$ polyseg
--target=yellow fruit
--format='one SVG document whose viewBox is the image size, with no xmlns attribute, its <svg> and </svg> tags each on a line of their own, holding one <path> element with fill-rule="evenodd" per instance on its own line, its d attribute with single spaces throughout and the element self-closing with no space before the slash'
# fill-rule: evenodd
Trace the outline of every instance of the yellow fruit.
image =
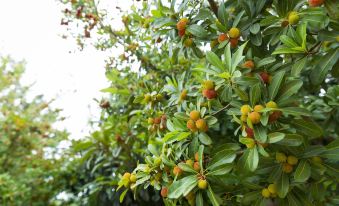
<svg viewBox="0 0 339 206">
<path fill-rule="evenodd" d="M 185 47 L 191 47 L 193 43 L 193 42 L 192 38 L 189 38 L 185 40 L 184 43 Z"/>
<path fill-rule="evenodd" d="M 263 109 L 265 108 L 261 105 L 257 105 L 254 107 L 254 111 L 259 112 Z"/>
<path fill-rule="evenodd" d="M 201 189 L 206 189 L 208 184 L 206 180 L 201 179 L 201 180 L 198 181 L 198 188 Z"/>
<path fill-rule="evenodd" d="M 131 174 L 128 172 L 124 173 L 124 174 L 122 178 L 128 180 L 130 179 Z"/>
<path fill-rule="evenodd" d="M 190 119 L 190 120 L 187 121 L 187 128 L 191 130 L 193 132 L 197 131 L 197 129 L 196 125 L 194 121 Z"/>
<path fill-rule="evenodd" d="M 277 192 L 276 185 L 274 184 L 270 184 L 268 187 L 269 192 L 273 194 L 276 194 Z"/>
<path fill-rule="evenodd" d="M 241 115 L 240 119 L 242 122 L 246 122 L 247 120 L 247 115 L 243 115 L 245 114 Z"/>
<path fill-rule="evenodd" d="M 200 112 L 196 110 L 194 110 L 190 112 L 190 119 L 195 120 L 193 121 L 198 121 L 196 120 L 200 119 Z"/>
<path fill-rule="evenodd" d="M 251 120 L 252 124 L 256 124 L 260 123 L 260 119 L 261 117 L 260 113 L 254 111 L 254 112 L 249 113 L 248 118 Z"/>
<path fill-rule="evenodd" d="M 283 166 L 282 171 L 283 169 L 283 172 L 287 173 L 291 173 L 293 170 L 293 166 L 287 163 L 284 163 Z"/>
<path fill-rule="evenodd" d="M 149 94 L 145 94 L 144 97 L 144 101 L 147 103 L 151 101 L 151 95 Z"/>
<path fill-rule="evenodd" d="M 183 18 L 179 20 L 176 25 L 178 30 L 184 30 L 185 29 L 188 22 L 188 18 Z"/>
<path fill-rule="evenodd" d="M 186 164 L 190 166 L 191 167 L 193 167 L 193 163 L 194 164 L 193 160 L 189 159 L 187 161 L 186 159 Z"/>
<path fill-rule="evenodd" d="M 154 159 L 154 163 L 157 167 L 158 166 L 161 164 L 162 160 L 162 158 L 160 157 L 158 157 Z"/>
<path fill-rule="evenodd" d="M 262 196 L 265 198 L 269 198 L 271 195 L 270 191 L 266 188 L 262 189 Z"/>
<path fill-rule="evenodd" d="M 274 101 L 270 101 L 266 103 L 266 108 L 278 108 L 278 106 Z"/>
<path fill-rule="evenodd" d="M 231 28 L 228 33 L 230 38 L 236 38 L 240 37 L 240 30 L 237 28 Z"/>
<path fill-rule="evenodd" d="M 130 182 L 135 183 L 137 179 L 137 178 L 135 174 L 131 174 L 129 178 Z"/>
<path fill-rule="evenodd" d="M 281 153 L 277 152 L 276 155 L 276 160 L 280 163 L 285 163 L 287 159 L 286 155 L 283 153 Z"/>
<path fill-rule="evenodd" d="M 320 158 L 321 157 L 316 156 L 312 157 L 312 162 L 316 164 L 322 164 L 322 159 Z"/>
<path fill-rule="evenodd" d="M 206 120 L 202 119 L 200 119 L 196 121 L 196 128 L 200 130 L 198 131 L 206 132 L 208 130 L 208 126 L 207 125 Z"/>
<path fill-rule="evenodd" d="M 227 34 L 223 33 L 219 35 L 218 38 L 218 42 L 221 43 L 226 40 L 228 39 L 228 38 Z"/>
<path fill-rule="evenodd" d="M 203 88 L 209 90 L 214 89 L 214 82 L 211 80 L 205 80 L 203 83 Z"/>
<path fill-rule="evenodd" d="M 194 163 L 193 167 L 195 171 L 199 172 L 200 171 L 200 167 L 199 162 L 194 162 Z"/>
<path fill-rule="evenodd" d="M 148 124 L 150 124 L 150 125 L 154 123 L 154 119 L 152 118 L 148 118 Z"/>
<path fill-rule="evenodd" d="M 243 105 L 240 110 L 241 112 L 241 114 L 246 115 L 251 111 L 251 107 L 248 105 Z"/>
<path fill-rule="evenodd" d="M 187 95 L 187 90 L 185 89 L 181 92 L 180 96 L 180 100 L 185 100 Z"/>
<path fill-rule="evenodd" d="M 290 25 L 294 25 L 298 23 L 299 21 L 299 16 L 297 12 L 293 11 L 288 15 L 288 21 Z"/>
<path fill-rule="evenodd" d="M 287 157 L 287 163 L 291 165 L 296 165 L 298 163 L 298 159 L 294 156 L 291 155 Z"/>
</svg>

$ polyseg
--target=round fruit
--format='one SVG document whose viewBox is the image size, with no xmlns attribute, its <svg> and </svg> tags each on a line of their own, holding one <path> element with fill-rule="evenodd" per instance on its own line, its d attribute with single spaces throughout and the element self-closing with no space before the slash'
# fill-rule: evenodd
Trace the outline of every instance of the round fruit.
<svg viewBox="0 0 339 206">
<path fill-rule="evenodd" d="M 316 164 L 321 164 L 323 162 L 321 158 L 317 156 L 313 156 L 315 157 L 312 157 L 312 162 Z"/>
<path fill-rule="evenodd" d="M 130 183 L 129 179 L 128 181 L 124 181 L 123 183 L 124 187 L 128 188 L 130 184 Z"/>
<path fill-rule="evenodd" d="M 182 100 L 186 99 L 187 94 L 187 90 L 185 89 L 181 92 L 180 96 L 180 100 Z"/>
<path fill-rule="evenodd" d="M 296 165 L 298 163 L 298 159 L 294 156 L 291 155 L 287 157 L 287 163 L 291 165 Z"/>
<path fill-rule="evenodd" d="M 251 60 L 247 60 L 243 65 L 243 67 L 251 69 L 254 69 L 254 62 Z"/>
<path fill-rule="evenodd" d="M 194 163 L 193 167 L 195 171 L 199 172 L 200 170 L 200 166 L 199 162 L 194 162 Z"/>
<path fill-rule="evenodd" d="M 176 176 L 180 176 L 183 172 L 183 171 L 179 166 L 175 166 L 173 169 L 173 174 Z"/>
<path fill-rule="evenodd" d="M 260 75 L 261 78 L 264 83 L 269 83 L 269 74 L 266 72 L 261 72 Z"/>
<path fill-rule="evenodd" d="M 257 105 L 254 107 L 254 111 L 259 112 L 263 109 L 265 108 L 261 105 Z"/>
<path fill-rule="evenodd" d="M 190 120 L 187 121 L 187 128 L 191 130 L 193 132 L 197 131 L 197 129 L 196 125 L 194 121 L 190 119 Z"/>
<path fill-rule="evenodd" d="M 189 159 L 187 161 L 186 159 L 186 164 L 190 166 L 191 167 L 193 167 L 193 163 L 194 164 L 193 160 Z"/>
<path fill-rule="evenodd" d="M 195 161 L 199 161 L 199 153 L 197 151 L 194 156 L 195 156 Z M 204 159 L 204 155 L 202 155 L 202 159 Z"/>
<path fill-rule="evenodd" d="M 284 163 L 283 166 L 282 171 L 283 169 L 283 172 L 287 173 L 291 173 L 293 170 L 293 166 L 287 163 Z"/>
<path fill-rule="evenodd" d="M 321 6 L 324 2 L 326 0 L 308 0 L 309 6 L 314 7 Z"/>
<path fill-rule="evenodd" d="M 145 94 L 144 97 L 144 101 L 147 103 L 151 101 L 151 95 L 149 94 Z"/>
<path fill-rule="evenodd" d="M 198 182 L 198 188 L 201 189 L 206 189 L 208 184 L 206 180 L 200 179 Z"/>
<path fill-rule="evenodd" d="M 213 99 L 217 97 L 217 92 L 213 89 L 207 90 L 209 89 L 204 89 L 202 92 L 204 97 L 206 97 L 208 99 Z"/>
<path fill-rule="evenodd" d="M 270 184 L 268 187 L 269 192 L 273 194 L 276 194 L 277 192 L 276 185 L 274 184 Z"/>
<path fill-rule="evenodd" d="M 253 129 L 252 129 L 248 127 L 247 126 L 245 130 L 247 134 L 247 137 L 252 138 L 254 137 L 254 134 Z"/>
<path fill-rule="evenodd" d="M 161 190 L 161 196 L 164 198 L 166 198 L 168 194 L 168 189 L 165 187 L 164 186 Z"/>
<path fill-rule="evenodd" d="M 245 114 L 241 115 L 240 119 L 242 122 L 246 122 L 247 120 L 247 115 L 243 115 Z"/>
<path fill-rule="evenodd" d="M 223 33 L 219 35 L 218 38 L 218 42 L 221 43 L 226 40 L 228 39 L 228 38 L 227 34 Z"/>
<path fill-rule="evenodd" d="M 136 175 L 135 174 L 131 174 L 129 180 L 131 181 L 129 182 L 135 183 L 137 179 Z"/>
<path fill-rule="evenodd" d="M 196 126 L 198 130 L 199 128 L 199 132 L 200 131 L 206 132 L 208 129 L 208 128 L 206 120 L 202 119 L 200 119 L 196 121 Z"/>
<path fill-rule="evenodd" d="M 278 108 L 278 106 L 274 101 L 270 101 L 266 103 L 266 108 Z"/>
<path fill-rule="evenodd" d="M 244 105 L 240 108 L 241 114 L 246 115 L 250 112 L 251 112 L 251 107 L 248 105 Z"/>
<path fill-rule="evenodd" d="M 249 113 L 248 118 L 251 120 L 252 124 L 256 124 L 260 123 L 260 119 L 261 117 L 260 113 L 254 111 L 254 112 Z"/>
<path fill-rule="evenodd" d="M 238 44 L 239 40 L 238 38 L 233 38 L 231 39 L 230 40 L 231 48 L 235 48 Z"/>
<path fill-rule="evenodd" d="M 193 42 L 192 38 L 189 38 L 184 41 L 184 45 L 187 47 L 191 47 L 193 43 Z"/>
<path fill-rule="evenodd" d="M 154 119 L 152 118 L 148 118 L 148 124 L 150 124 L 150 125 L 154 123 Z"/>
<path fill-rule="evenodd" d="M 128 172 L 124 173 L 124 174 L 122 178 L 128 180 L 130 179 L 131 174 Z"/>
<path fill-rule="evenodd" d="M 285 163 L 287 160 L 287 158 L 285 154 L 283 153 L 277 152 L 276 155 L 276 160 L 280 163 Z"/>
<path fill-rule="evenodd" d="M 289 25 L 289 22 L 286 20 L 285 20 L 281 22 L 281 27 L 285 27 Z"/>
<path fill-rule="evenodd" d="M 270 113 L 269 120 L 268 119 L 269 123 L 275 122 L 278 118 L 279 120 L 279 118 L 282 114 L 282 112 L 280 111 L 274 111 L 271 115 Z"/>
<path fill-rule="evenodd" d="M 266 188 L 262 189 L 262 196 L 265 198 L 269 198 L 271 195 L 270 191 Z"/>
<path fill-rule="evenodd" d="M 230 38 L 236 38 L 240 37 L 240 30 L 238 28 L 234 28 L 234 27 L 230 29 L 228 33 Z"/>
<path fill-rule="evenodd" d="M 154 159 L 154 163 L 157 167 L 158 166 L 161 164 L 162 160 L 162 158 L 160 157 L 158 157 Z"/>
<path fill-rule="evenodd" d="M 185 29 L 181 30 L 179 30 L 178 33 L 179 36 L 182 37 L 185 35 Z"/>
<path fill-rule="evenodd" d="M 294 25 L 298 23 L 299 21 L 299 16 L 297 12 L 293 11 L 288 15 L 288 20 L 290 25 Z"/>
<path fill-rule="evenodd" d="M 203 88 L 206 89 L 211 90 L 209 89 L 214 89 L 214 82 L 211 80 L 205 80 L 203 83 Z"/>
<path fill-rule="evenodd" d="M 200 112 L 196 110 L 194 110 L 190 112 L 190 119 L 196 121 L 199 119 L 200 119 Z"/>
<path fill-rule="evenodd" d="M 154 117 L 154 124 L 160 124 L 161 122 L 161 118 L 160 117 L 156 117 L 155 119 Z"/>
<path fill-rule="evenodd" d="M 188 18 L 183 18 L 181 19 L 177 22 L 176 26 L 179 31 L 182 30 L 184 30 L 185 29 L 188 22 Z"/>
</svg>

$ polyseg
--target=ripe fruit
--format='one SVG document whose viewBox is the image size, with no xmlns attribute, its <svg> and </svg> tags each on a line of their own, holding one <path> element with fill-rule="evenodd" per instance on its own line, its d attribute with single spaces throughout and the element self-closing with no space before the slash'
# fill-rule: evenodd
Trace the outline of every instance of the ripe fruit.
<svg viewBox="0 0 339 206">
<path fill-rule="evenodd" d="M 190 119 L 190 120 L 187 121 L 187 128 L 191 130 L 193 132 L 197 131 L 197 129 L 196 125 L 194 121 Z"/>
<path fill-rule="evenodd" d="M 278 106 L 274 101 L 270 101 L 266 103 L 266 108 L 278 108 Z"/>
<path fill-rule="evenodd" d="M 135 183 L 137 179 L 137 178 L 135 174 L 131 174 L 129 178 L 130 182 Z"/>
<path fill-rule="evenodd" d="M 148 117 L 148 124 L 150 124 L 150 125 L 154 123 L 154 119 L 150 117 L 149 119 Z"/>
<path fill-rule="evenodd" d="M 190 112 L 190 119 L 195 120 L 193 121 L 198 121 L 196 120 L 200 119 L 200 112 L 196 110 L 194 110 Z"/>
<path fill-rule="evenodd" d="M 199 155 L 197 151 L 194 156 L 195 157 L 195 161 L 199 161 Z M 202 159 L 204 159 L 204 155 L 202 155 Z"/>
<path fill-rule="evenodd" d="M 263 82 L 267 84 L 268 82 L 269 84 L 269 74 L 266 72 L 262 72 L 261 71 L 260 76 Z"/>
<path fill-rule="evenodd" d="M 283 153 L 277 152 L 276 155 L 276 160 L 280 163 L 285 163 L 287 159 L 286 155 Z"/>
<path fill-rule="evenodd" d="M 294 25 L 298 23 L 299 21 L 299 16 L 297 12 L 293 11 L 288 15 L 288 20 L 290 25 Z"/>
<path fill-rule="evenodd" d="M 208 184 L 206 180 L 201 179 L 199 180 L 198 181 L 198 188 L 201 189 L 206 189 Z"/>
<path fill-rule="evenodd" d="M 285 20 L 281 22 L 281 27 L 285 27 L 289 25 L 289 22 L 286 20 Z"/>
<path fill-rule="evenodd" d="M 230 40 L 231 48 L 235 48 L 238 44 L 239 39 L 237 38 L 233 38 L 231 39 Z"/>
<path fill-rule="evenodd" d="M 298 163 L 298 159 L 294 156 L 291 155 L 287 157 L 287 163 L 291 165 L 296 165 Z"/>
<path fill-rule="evenodd" d="M 240 119 L 242 122 L 246 122 L 247 120 L 247 115 L 241 115 Z"/>
<path fill-rule="evenodd" d="M 260 113 L 254 111 L 254 112 L 249 113 L 248 118 L 251 120 L 252 124 L 256 124 L 260 123 L 260 119 L 261 117 Z"/>
<path fill-rule="evenodd" d="M 269 123 L 275 122 L 278 118 L 279 120 L 279 118 L 282 114 L 282 112 L 280 111 L 274 111 L 271 115 L 270 113 L 269 120 L 268 119 Z"/>
<path fill-rule="evenodd" d="M 263 109 L 265 108 L 261 105 L 257 105 L 254 107 L 254 111 L 259 112 Z"/>
<path fill-rule="evenodd" d="M 180 176 L 183 172 L 183 171 L 179 166 L 175 166 L 173 169 L 173 174 L 176 176 Z"/>
<path fill-rule="evenodd" d="M 230 29 L 228 33 L 230 38 L 236 38 L 240 37 L 240 30 L 238 28 L 234 28 L 234 27 Z"/>
<path fill-rule="evenodd" d="M 214 89 L 214 82 L 211 80 L 205 80 L 202 85 L 204 89 L 211 90 L 209 89 Z"/>
<path fill-rule="evenodd" d="M 200 171 L 200 167 L 199 162 L 194 162 L 194 163 L 193 167 L 195 171 L 199 172 Z"/>
<path fill-rule="evenodd" d="M 266 188 L 262 189 L 262 196 L 265 198 L 269 198 L 271 195 L 270 191 Z"/>
<path fill-rule="evenodd" d="M 154 124 L 160 124 L 161 122 L 161 118 L 160 117 L 156 117 L 155 119 L 154 117 Z"/>
<path fill-rule="evenodd" d="M 248 127 L 247 126 L 245 130 L 247 134 L 247 137 L 253 138 L 254 137 L 254 133 L 253 129 L 252 129 Z"/>
<path fill-rule="evenodd" d="M 190 166 L 191 167 L 193 167 L 194 163 L 193 160 L 189 159 L 187 161 L 186 159 L 186 164 Z"/>
<path fill-rule="evenodd" d="M 179 36 L 182 37 L 185 35 L 185 29 L 181 30 L 179 30 L 178 33 Z"/>
<path fill-rule="evenodd" d="M 209 89 L 204 89 L 202 92 L 203 96 L 207 98 L 208 99 L 213 99 L 217 97 L 217 92 L 213 89 L 207 90 Z"/>
<path fill-rule="evenodd" d="M 284 163 L 283 166 L 282 171 L 283 169 L 283 172 L 287 173 L 291 173 L 293 170 L 293 166 L 287 163 Z"/>
<path fill-rule="evenodd" d="M 240 110 L 243 115 L 247 115 L 250 111 L 251 113 L 251 107 L 248 105 L 243 105 L 240 109 Z"/>
<path fill-rule="evenodd" d="M 193 42 L 192 38 L 189 38 L 184 41 L 184 45 L 187 47 L 191 47 L 193 43 Z"/>
<path fill-rule="evenodd" d="M 161 196 L 164 198 L 166 198 L 168 194 L 168 189 L 165 187 L 164 186 L 161 190 Z"/>
<path fill-rule="evenodd" d="M 226 40 L 228 39 L 228 38 L 227 34 L 223 33 L 219 35 L 218 38 L 218 42 L 221 43 Z"/>
<path fill-rule="evenodd" d="M 267 189 L 268 189 L 270 193 L 275 194 L 277 193 L 276 185 L 274 184 L 270 184 Z"/>
<path fill-rule="evenodd" d="M 124 174 L 122 178 L 128 180 L 130 179 L 131 174 L 128 172 L 124 173 Z"/>
<path fill-rule="evenodd" d="M 243 67 L 251 69 L 254 69 L 254 62 L 251 60 L 247 60 L 243 65 Z"/>
<path fill-rule="evenodd" d="M 188 18 L 183 18 L 181 19 L 177 22 L 176 26 L 179 31 L 182 30 L 184 30 L 185 29 L 188 22 Z"/>
<path fill-rule="evenodd" d="M 326 0 L 308 0 L 309 6 L 314 7 L 321 6 L 324 2 Z"/>
<path fill-rule="evenodd" d="M 196 121 L 196 126 L 198 130 L 199 128 L 199 131 L 206 132 L 208 130 L 208 126 L 207 125 L 206 120 L 202 119 L 200 119 Z"/>
</svg>

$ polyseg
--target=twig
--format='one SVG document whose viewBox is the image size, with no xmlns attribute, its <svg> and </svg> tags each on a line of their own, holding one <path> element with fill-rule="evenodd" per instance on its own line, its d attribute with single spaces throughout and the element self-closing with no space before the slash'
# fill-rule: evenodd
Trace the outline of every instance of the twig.
<svg viewBox="0 0 339 206">
<path fill-rule="evenodd" d="M 219 110 L 212 114 L 212 116 L 213 116 L 222 111 L 226 109 L 230 106 L 230 103 L 228 104 Z"/>
<path fill-rule="evenodd" d="M 210 6 L 212 11 L 213 11 L 216 16 L 218 16 L 218 7 L 215 1 L 213 0 L 208 0 Z"/>
</svg>

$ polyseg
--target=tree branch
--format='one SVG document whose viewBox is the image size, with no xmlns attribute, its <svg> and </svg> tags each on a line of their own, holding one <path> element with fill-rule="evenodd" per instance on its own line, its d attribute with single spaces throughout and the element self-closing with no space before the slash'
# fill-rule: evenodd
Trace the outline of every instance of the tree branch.
<svg viewBox="0 0 339 206">
<path fill-rule="evenodd" d="M 215 1 L 213 0 L 208 0 L 210 6 L 212 11 L 213 11 L 216 16 L 218 16 L 218 7 Z"/>
</svg>

